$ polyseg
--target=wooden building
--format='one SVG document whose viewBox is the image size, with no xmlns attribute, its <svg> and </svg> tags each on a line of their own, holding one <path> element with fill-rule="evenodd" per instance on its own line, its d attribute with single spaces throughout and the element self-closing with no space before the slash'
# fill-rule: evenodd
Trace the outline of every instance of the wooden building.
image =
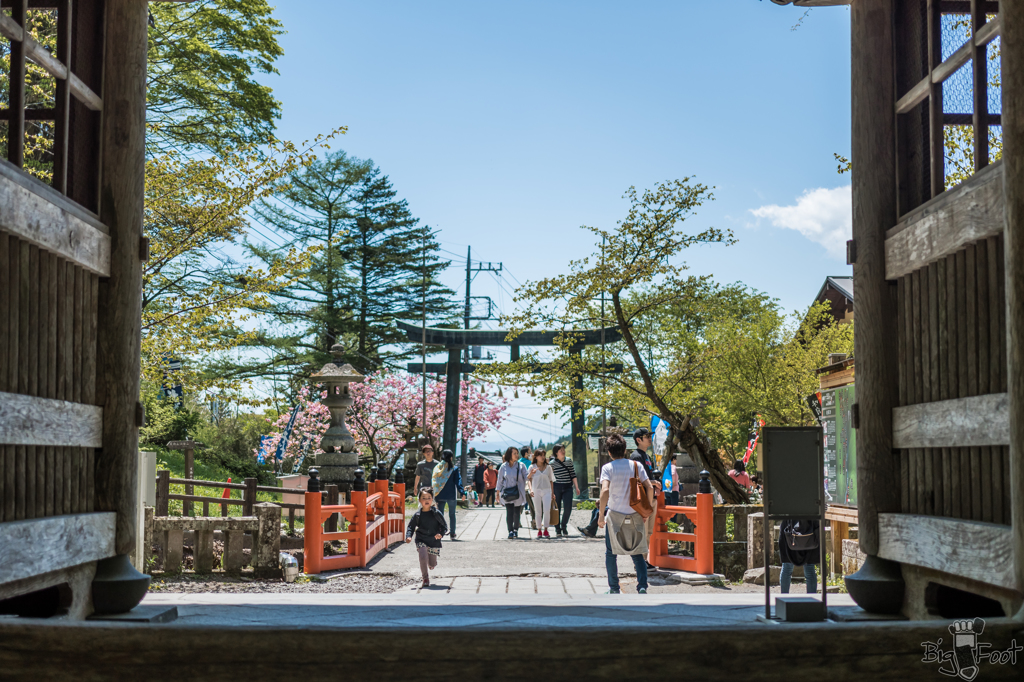
<svg viewBox="0 0 1024 682">
<path fill-rule="evenodd" d="M 897 608 L 912 619 L 959 613 L 1019 615 L 1024 593 L 1024 98 L 1024 6 L 1019 2 L 912 0 L 853 0 L 851 7 L 853 238 L 849 251 L 856 291 L 857 427 L 860 545 L 868 560 L 849 586 L 858 603 L 873 611 Z M 797 6 L 847 3 L 796 0 Z M 945 144 L 959 139 L 960 153 Z"/>
<path fill-rule="evenodd" d="M 137 529 L 138 428 L 144 418 L 139 400 L 141 269 L 148 248 L 143 234 L 145 102 L 148 4 L 143 0 L 2 0 L 0 39 L 8 43 L 11 61 L 7 107 L 0 110 L 6 136 L 5 157 L 0 163 L 0 601 L 9 609 L 15 596 L 21 605 L 57 603 L 73 617 L 82 618 L 93 611 L 92 586 L 98 564 L 108 578 L 120 574 L 137 588 L 143 579 L 126 564 L 134 549 Z M 51 53 L 27 27 L 34 12 L 49 12 L 56 20 L 56 50 Z M 33 85 L 52 79 L 53 100 L 26 95 L 26 68 L 34 69 Z M 52 147 L 46 154 L 26 144 L 26 132 L 49 137 Z M 46 183 L 29 174 L 27 167 L 53 175 Z"/>
<path fill-rule="evenodd" d="M 815 299 L 815 303 L 829 303 L 832 317 L 837 323 L 846 323 L 853 322 L 854 316 L 854 307 L 853 278 L 849 276 L 828 276 L 824 282 Z"/>
</svg>

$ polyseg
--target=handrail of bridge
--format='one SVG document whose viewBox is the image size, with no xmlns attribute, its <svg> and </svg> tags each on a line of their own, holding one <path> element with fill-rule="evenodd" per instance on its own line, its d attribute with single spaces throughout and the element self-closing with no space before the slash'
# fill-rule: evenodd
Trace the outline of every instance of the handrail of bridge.
<svg viewBox="0 0 1024 682">
<path fill-rule="evenodd" d="M 696 507 L 666 505 L 664 492 L 660 492 L 656 514 L 655 527 L 650 539 L 648 557 L 649 563 L 656 567 L 691 572 L 703 575 L 710 575 L 714 573 L 714 556 L 713 521 L 714 516 L 713 495 L 709 492 L 696 494 Z M 683 514 L 695 524 L 695 533 L 668 532 L 666 523 L 669 518 Z M 668 540 L 694 543 L 694 554 L 693 558 L 668 554 Z"/>
<path fill-rule="evenodd" d="M 388 479 L 364 482 L 359 478 L 353 487 L 365 487 L 369 489 L 351 491 L 351 504 L 322 505 L 322 492 L 305 492 L 304 573 L 318 575 L 321 571 L 363 567 L 379 553 L 392 544 L 404 541 L 405 527 L 405 483 L 395 482 L 393 491 L 389 491 Z M 334 514 L 339 514 L 349 522 L 348 530 L 339 532 L 324 532 L 323 523 Z M 324 557 L 324 542 L 347 540 L 347 554 Z"/>
</svg>

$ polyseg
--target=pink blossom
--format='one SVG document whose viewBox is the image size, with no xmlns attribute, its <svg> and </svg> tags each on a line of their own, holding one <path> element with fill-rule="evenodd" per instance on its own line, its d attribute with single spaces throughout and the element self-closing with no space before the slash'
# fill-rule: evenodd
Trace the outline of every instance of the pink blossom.
<svg viewBox="0 0 1024 682">
<path fill-rule="evenodd" d="M 391 455 L 403 446 L 410 418 L 416 419 L 418 433 L 423 420 L 422 385 L 420 376 L 380 371 L 367 375 L 366 381 L 348 386 L 354 400 L 345 421 L 355 438 L 357 451 L 372 456 L 375 461 Z M 481 441 L 490 429 L 499 429 L 507 413 L 508 400 L 483 394 L 468 382 L 462 381 L 459 423 L 462 438 Z M 326 392 L 318 389 L 315 394 L 307 387 L 300 390 L 299 401 L 302 409 L 297 417 L 285 453 L 286 459 L 293 459 L 300 454 L 302 443 L 308 438 L 313 440 L 307 452 L 312 455 L 320 453 L 319 440 L 330 424 L 330 411 L 320 401 L 326 397 Z M 427 435 L 436 442 L 440 442 L 443 423 L 446 383 L 442 381 L 427 381 Z M 276 430 L 269 435 L 268 452 L 274 453 L 291 415 L 288 411 L 272 421 Z"/>
</svg>

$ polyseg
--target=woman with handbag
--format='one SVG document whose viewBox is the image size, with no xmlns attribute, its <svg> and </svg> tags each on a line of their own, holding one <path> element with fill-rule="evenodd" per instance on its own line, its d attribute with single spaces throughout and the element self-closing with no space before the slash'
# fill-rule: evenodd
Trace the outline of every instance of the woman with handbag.
<svg viewBox="0 0 1024 682">
<path fill-rule="evenodd" d="M 528 470 L 527 480 L 529 484 L 529 493 L 533 500 L 536 509 L 537 533 L 537 538 L 551 538 L 547 529 L 550 525 L 550 519 L 553 493 L 552 489 L 555 479 L 553 470 L 548 464 L 545 451 L 541 449 L 536 449 L 533 456 L 533 463 Z"/>
<path fill-rule="evenodd" d="M 818 520 L 785 520 L 781 526 L 779 538 L 779 547 L 782 564 L 780 583 L 782 593 L 789 593 L 794 567 L 803 566 L 807 593 L 817 593 L 817 578 L 815 565 L 820 563 L 820 524 Z"/>
<path fill-rule="evenodd" d="M 617 555 L 628 555 L 632 559 L 637 575 L 637 590 L 639 594 L 646 594 L 648 589 L 646 556 L 648 549 L 648 535 L 645 527 L 647 518 L 654 513 L 654 489 L 644 467 L 630 459 L 626 459 L 626 443 L 620 434 L 612 434 L 606 438 L 606 446 L 612 461 L 602 467 L 600 477 L 601 489 L 598 512 L 598 527 L 604 527 L 607 519 L 608 528 L 605 533 L 606 545 L 606 566 L 609 588 L 608 594 L 620 594 L 617 564 Z"/>
<path fill-rule="evenodd" d="M 499 469 L 496 488 L 506 509 L 506 522 L 508 530 L 508 539 L 518 538 L 522 508 L 526 501 L 526 475 L 523 468 L 519 463 L 519 449 L 510 446 L 505 452 L 503 458 L 503 463 Z"/>
</svg>

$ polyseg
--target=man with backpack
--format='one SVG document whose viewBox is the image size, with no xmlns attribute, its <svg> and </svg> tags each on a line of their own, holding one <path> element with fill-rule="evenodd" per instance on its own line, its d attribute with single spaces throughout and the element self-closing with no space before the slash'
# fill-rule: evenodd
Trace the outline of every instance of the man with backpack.
<svg viewBox="0 0 1024 682">
<path fill-rule="evenodd" d="M 637 590 L 639 594 L 647 594 L 647 564 L 644 558 L 648 549 L 648 535 L 645 529 L 646 514 L 653 514 L 654 489 L 645 469 L 637 463 L 625 457 L 627 444 L 620 434 L 612 434 L 606 439 L 607 448 L 612 461 L 602 467 L 600 477 L 601 490 L 599 502 L 597 523 L 599 527 L 608 526 L 605 534 L 606 544 L 606 566 L 609 588 L 608 594 L 620 594 L 617 564 L 617 555 L 627 555 L 631 557 L 636 571 L 638 583 Z"/>
<path fill-rule="evenodd" d="M 643 428 L 639 428 L 633 434 L 636 450 L 630 455 L 630 459 L 637 462 L 644 470 L 654 489 L 655 501 L 657 500 L 657 494 L 661 487 L 661 477 L 656 474 L 646 450 L 651 447 L 652 441 L 650 430 Z M 581 534 L 589 538 L 595 538 L 597 534 L 599 515 L 595 509 L 590 522 L 587 526 L 577 526 Z M 652 513 L 645 526 L 648 539 L 653 532 L 655 515 Z M 654 570 L 654 566 L 647 564 L 647 568 Z"/>
<path fill-rule="evenodd" d="M 643 467 L 652 484 L 654 491 L 654 512 L 646 519 L 645 529 L 648 540 L 654 531 L 655 525 L 658 493 L 662 488 L 662 477 L 656 471 L 647 451 L 652 445 L 652 434 L 647 428 L 639 428 L 634 432 L 633 437 L 636 449 L 630 456 L 630 460 L 636 462 Z M 656 568 L 648 563 L 646 567 L 650 570 Z"/>
</svg>

